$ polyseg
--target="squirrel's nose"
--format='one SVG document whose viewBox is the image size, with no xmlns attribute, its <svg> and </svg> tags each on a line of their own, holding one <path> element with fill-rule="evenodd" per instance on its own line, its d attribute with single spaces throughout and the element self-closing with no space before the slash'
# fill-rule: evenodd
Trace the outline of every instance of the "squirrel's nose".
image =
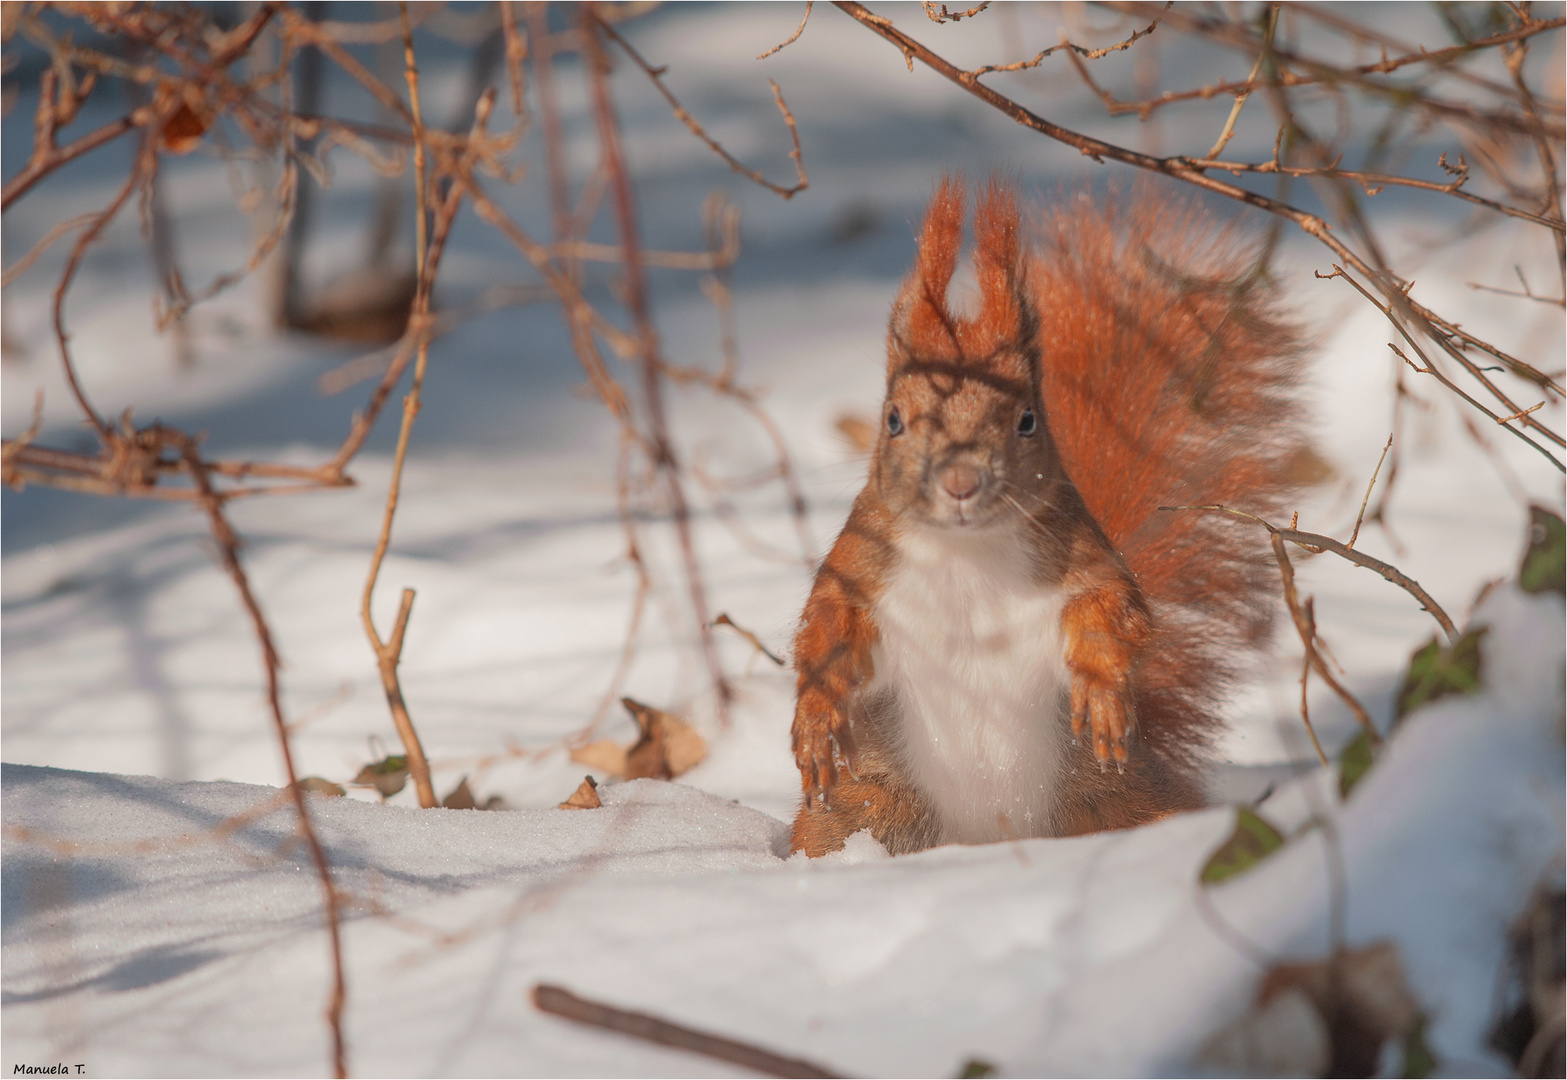
<svg viewBox="0 0 1567 1080">
<path fill-rule="evenodd" d="M 972 465 L 960 462 L 951 464 L 944 468 L 940 475 L 941 486 L 946 493 L 955 500 L 961 501 L 969 498 L 976 494 L 981 484 L 981 475 L 979 470 Z"/>
</svg>

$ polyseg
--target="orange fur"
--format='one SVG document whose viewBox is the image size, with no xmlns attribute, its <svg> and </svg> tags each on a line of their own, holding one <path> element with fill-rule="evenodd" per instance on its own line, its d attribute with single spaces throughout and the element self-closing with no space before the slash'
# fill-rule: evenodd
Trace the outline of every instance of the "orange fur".
<svg viewBox="0 0 1567 1080">
<path fill-rule="evenodd" d="M 1031 526 L 1021 534 L 1040 588 L 1061 590 L 1060 661 L 1071 678 L 1060 719 L 1077 739 L 1058 775 L 1050 813 L 1028 827 L 1036 835 L 1059 835 L 1139 824 L 1202 803 L 1196 767 L 1215 723 L 1213 711 L 1246 655 L 1262 645 L 1272 616 L 1264 552 L 1248 533 L 1212 517 L 1158 511 L 1161 505 L 1221 503 L 1256 513 L 1274 512 L 1290 491 L 1287 458 L 1301 442 L 1290 378 L 1302 344 L 1234 243 L 1194 212 L 1150 198 L 1074 199 L 1029 230 L 1039 249 L 1028 251 L 1014 192 L 992 179 L 977 198 L 973 260 L 980 298 L 972 316 L 954 314 L 946 298 L 962 246 L 966 196 L 962 181 L 948 178 L 936 190 L 922 226 L 916 263 L 894 306 L 888 337 L 888 401 L 871 477 L 811 591 L 795 646 L 799 693 L 792 739 L 806 797 L 794 829 L 794 847 L 814 856 L 835 848 L 862 826 L 897 853 L 941 842 L 940 815 L 910 774 L 898 704 L 864 698 L 874 674 L 877 600 L 897 565 L 903 531 L 934 521 L 933 485 L 960 491 L 994 472 L 997 495 L 986 506 L 1011 505 Z M 1038 410 L 1039 430 L 1009 439 L 1023 409 Z"/>
</svg>

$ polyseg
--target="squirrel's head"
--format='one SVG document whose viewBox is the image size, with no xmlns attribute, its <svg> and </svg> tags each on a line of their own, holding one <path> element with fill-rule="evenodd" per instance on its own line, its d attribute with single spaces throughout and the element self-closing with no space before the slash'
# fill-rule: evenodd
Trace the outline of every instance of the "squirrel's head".
<svg viewBox="0 0 1567 1080">
<path fill-rule="evenodd" d="M 916 262 L 894 306 L 888 334 L 888 386 L 873 474 L 883 500 L 902 516 L 940 527 L 978 528 L 1036 511 L 1045 480 L 1055 477 L 1058 467 L 1042 408 L 1036 318 L 1027 288 L 1027 258 L 1021 240 L 1017 197 L 1009 187 L 993 178 L 980 192 L 975 210 L 973 264 L 978 286 L 977 311 L 955 314 L 946 298 L 963 242 L 966 196 L 962 179 L 943 179 L 925 214 Z"/>
</svg>

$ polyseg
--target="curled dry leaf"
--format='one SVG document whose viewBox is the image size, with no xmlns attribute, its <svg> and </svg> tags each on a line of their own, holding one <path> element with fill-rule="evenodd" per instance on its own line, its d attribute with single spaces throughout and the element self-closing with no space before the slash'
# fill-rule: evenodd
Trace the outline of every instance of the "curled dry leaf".
<svg viewBox="0 0 1567 1080">
<path fill-rule="evenodd" d="M 590 774 L 584 777 L 583 781 L 568 799 L 558 804 L 558 808 L 564 810 L 585 810 L 601 808 L 602 804 L 597 792 L 597 785 Z"/>
<path fill-rule="evenodd" d="M 442 802 L 442 807 L 448 809 L 475 809 L 477 805 L 465 774 L 454 789 L 445 798 Z"/>
<path fill-rule="evenodd" d="M 447 809 L 468 810 L 498 810 L 505 809 L 504 800 L 499 796 L 491 795 L 482 805 L 478 802 L 469 785 L 465 774 L 454 789 L 442 802 L 442 807 Z"/>
<path fill-rule="evenodd" d="M 692 728 L 676 716 L 628 698 L 622 698 L 622 702 L 640 727 L 639 739 L 629 748 L 624 748 L 609 739 L 598 740 L 571 752 L 571 759 L 580 764 L 625 779 L 651 778 L 669 780 L 684 773 L 706 757 L 705 740 Z"/>
<path fill-rule="evenodd" d="M 186 102 L 182 102 L 180 106 L 165 123 L 160 138 L 161 145 L 168 152 L 181 155 L 191 152 L 198 144 L 207 127 L 207 122 Z"/>
<path fill-rule="evenodd" d="M 627 697 L 621 700 L 641 728 L 641 737 L 626 754 L 626 775 L 628 779 L 644 778 L 669 779 L 683 774 L 706 757 L 706 743 L 697 732 L 678 718 L 664 711 L 645 705 Z"/>
</svg>

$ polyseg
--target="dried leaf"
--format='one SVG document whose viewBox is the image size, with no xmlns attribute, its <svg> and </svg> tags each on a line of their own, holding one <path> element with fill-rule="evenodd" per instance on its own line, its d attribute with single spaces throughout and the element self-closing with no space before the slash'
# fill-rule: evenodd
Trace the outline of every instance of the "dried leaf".
<svg viewBox="0 0 1567 1080">
<path fill-rule="evenodd" d="M 1344 750 L 1340 758 L 1339 777 L 1340 796 L 1346 799 L 1353 788 L 1371 767 L 1373 763 L 1373 753 L 1369 733 L 1362 729 Z"/>
<path fill-rule="evenodd" d="M 383 800 L 401 791 L 406 784 L 408 776 L 408 763 L 405 755 L 390 755 L 380 761 L 365 765 L 355 777 L 354 784 L 375 787 Z"/>
<path fill-rule="evenodd" d="M 298 779 L 297 786 L 302 790 L 308 793 L 329 796 L 346 796 L 346 789 L 342 786 L 319 776 L 308 776 Z"/>
<path fill-rule="evenodd" d="M 1529 546 L 1519 569 L 1519 585 L 1522 590 L 1529 593 L 1554 592 L 1567 595 L 1567 527 L 1562 516 L 1538 505 L 1530 507 Z"/>
<path fill-rule="evenodd" d="M 182 102 L 179 108 L 166 121 L 161 134 L 160 141 L 164 149 L 175 154 L 185 154 L 194 149 L 198 144 L 207 127 L 206 121 L 187 103 Z"/>
<path fill-rule="evenodd" d="M 1467 631 L 1449 647 L 1444 647 L 1438 639 L 1434 638 L 1414 654 L 1396 699 L 1395 723 L 1422 706 L 1447 696 L 1474 693 L 1481 686 L 1481 640 L 1489 630 L 1486 626 Z"/>
<path fill-rule="evenodd" d="M 1000 1075 L 997 1067 L 988 1061 L 977 1058 L 967 1060 L 957 1075 L 960 1080 L 983 1080 Z"/>
<path fill-rule="evenodd" d="M 1274 827 L 1247 807 L 1237 807 L 1235 828 L 1231 835 L 1211 856 L 1201 872 L 1200 879 L 1204 884 L 1215 884 L 1241 874 L 1283 845 L 1283 837 Z"/>
<path fill-rule="evenodd" d="M 570 759 L 595 770 L 624 778 L 627 769 L 626 750 L 611 739 L 601 739 L 582 747 L 574 749 L 570 752 Z"/>
<path fill-rule="evenodd" d="M 442 800 L 442 808 L 457 810 L 467 810 L 476 809 L 477 805 L 465 775 L 451 792 Z"/>
<path fill-rule="evenodd" d="M 697 732 L 678 718 L 664 711 L 645 705 L 627 697 L 621 701 L 641 728 L 641 737 L 626 754 L 626 777 L 630 779 L 643 778 L 670 779 L 687 771 L 706 757 L 706 743 Z"/>
<path fill-rule="evenodd" d="M 558 805 L 559 810 L 588 810 L 600 808 L 602 804 L 597 792 L 597 785 L 590 774 L 584 777 L 583 781 L 568 799 Z"/>
</svg>

